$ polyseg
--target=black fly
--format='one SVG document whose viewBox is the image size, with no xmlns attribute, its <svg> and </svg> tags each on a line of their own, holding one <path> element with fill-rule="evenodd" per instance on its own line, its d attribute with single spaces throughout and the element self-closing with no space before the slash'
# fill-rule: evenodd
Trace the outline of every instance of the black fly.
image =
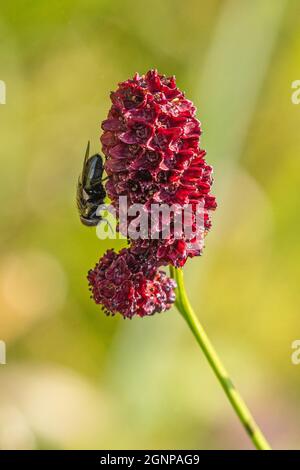
<svg viewBox="0 0 300 470">
<path fill-rule="evenodd" d="M 81 176 L 79 176 L 77 188 L 77 205 L 81 221 L 84 225 L 91 226 L 96 226 L 100 221 L 105 220 L 102 216 L 97 214 L 98 206 L 103 204 L 106 196 L 106 192 L 103 185 L 103 175 L 104 167 L 102 158 L 100 154 L 96 154 L 90 157 L 89 158 L 90 146 L 90 142 L 88 142 Z"/>
</svg>

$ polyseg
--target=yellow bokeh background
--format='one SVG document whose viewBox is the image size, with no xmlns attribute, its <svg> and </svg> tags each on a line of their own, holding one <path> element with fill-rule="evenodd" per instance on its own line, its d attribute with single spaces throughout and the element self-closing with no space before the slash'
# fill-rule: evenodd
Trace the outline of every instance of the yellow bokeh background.
<svg viewBox="0 0 300 470">
<path fill-rule="evenodd" d="M 92 143 L 92 151 L 100 151 L 100 125 L 110 107 L 109 92 L 137 71 L 143 73 L 152 68 L 177 77 L 177 83 L 196 104 L 204 132 L 202 142 L 215 175 L 214 191 L 219 203 L 203 257 L 188 261 L 185 268 L 188 292 L 197 313 L 234 380 L 274 448 L 300 449 L 300 366 L 291 364 L 292 342 L 300 337 L 300 245 L 299 199 L 300 175 L 300 105 L 292 104 L 292 82 L 300 78 L 300 6 L 298 0 L 254 0 L 250 2 L 235 0 L 158 0 L 133 2 L 128 0 L 59 0 L 47 1 L 17 0 L 3 3 L 0 10 L 0 79 L 6 83 L 6 104 L 0 106 L 1 169 L 0 174 L 0 337 L 7 345 L 7 365 L 0 365 L 0 449 L 137 449 L 243 449 L 252 447 L 186 325 L 175 309 L 150 318 L 127 321 L 117 317 L 107 318 L 90 299 L 85 275 L 108 247 L 121 247 L 120 242 L 98 240 L 94 230 L 80 225 L 75 203 L 76 184 L 88 138 Z"/>
</svg>

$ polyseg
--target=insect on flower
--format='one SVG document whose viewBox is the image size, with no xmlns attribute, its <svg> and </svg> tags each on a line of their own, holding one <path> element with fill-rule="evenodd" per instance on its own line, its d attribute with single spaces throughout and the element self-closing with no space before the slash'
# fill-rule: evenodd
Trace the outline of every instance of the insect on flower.
<svg viewBox="0 0 300 470">
<path fill-rule="evenodd" d="M 84 225 L 91 226 L 96 226 L 101 221 L 109 222 L 97 213 L 98 206 L 103 204 L 106 196 L 106 192 L 102 182 L 104 182 L 103 175 L 104 167 L 102 158 L 100 154 L 96 154 L 90 157 L 89 155 L 90 149 L 90 142 L 88 142 L 83 167 L 82 174 L 79 176 L 77 188 L 77 205 L 81 221 Z"/>
</svg>

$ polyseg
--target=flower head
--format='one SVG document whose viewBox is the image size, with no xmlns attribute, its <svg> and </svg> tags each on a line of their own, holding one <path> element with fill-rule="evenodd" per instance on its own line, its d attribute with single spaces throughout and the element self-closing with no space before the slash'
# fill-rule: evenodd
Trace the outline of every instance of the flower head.
<svg viewBox="0 0 300 470">
<path fill-rule="evenodd" d="M 125 318 L 131 318 L 135 315 L 142 317 L 152 315 L 157 312 L 161 312 L 169 309 L 175 299 L 174 291 L 175 283 L 172 279 L 168 278 L 164 272 L 158 271 L 142 253 L 133 254 L 130 249 L 123 249 L 118 254 L 112 250 L 108 250 L 96 265 L 94 269 L 90 270 L 88 274 L 88 279 L 93 297 L 96 303 L 102 305 L 107 314 L 113 314 L 120 313 Z"/>
<path fill-rule="evenodd" d="M 200 123 L 195 116 L 196 109 L 192 102 L 185 98 L 184 93 L 177 88 L 175 78 L 161 75 L 154 69 L 142 76 L 135 75 L 133 79 L 120 83 L 117 91 L 111 94 L 112 105 L 107 118 L 102 124 L 103 133 L 101 137 L 103 151 L 106 157 L 105 168 L 108 175 L 107 192 L 114 205 L 118 208 L 118 197 L 124 195 L 128 196 L 128 204 L 142 203 L 149 211 L 152 203 L 187 204 L 202 202 L 207 213 L 216 207 L 215 199 L 210 193 L 212 181 L 212 167 L 205 163 L 205 151 L 198 146 L 201 133 Z"/>
<path fill-rule="evenodd" d="M 126 208 L 136 203 L 142 206 L 141 214 L 146 215 L 151 224 L 141 231 L 142 236 L 137 239 L 135 235 L 135 225 L 126 232 L 131 246 L 117 254 L 112 250 L 108 250 L 88 276 L 92 296 L 97 304 L 102 304 L 107 313 L 120 313 L 125 317 L 146 316 L 168 309 L 175 300 L 174 292 L 175 282 L 158 269 L 162 266 L 170 264 L 176 267 L 183 267 L 188 257 L 199 256 L 202 252 L 203 243 L 199 245 L 199 236 L 207 233 L 211 226 L 210 212 L 216 208 L 215 197 L 211 194 L 212 178 L 212 167 L 206 163 L 205 157 L 206 153 L 200 146 L 201 125 L 195 116 L 196 109 L 193 104 L 176 85 L 175 78 L 161 75 L 154 69 L 143 75 L 136 74 L 133 78 L 119 84 L 118 89 L 111 94 L 112 105 L 107 119 L 102 122 L 102 134 L 101 139 L 103 152 L 106 158 L 105 167 L 108 178 L 106 185 L 107 193 L 117 213 L 119 230 L 124 234 L 123 227 L 128 225 L 133 219 Z M 169 210 L 169 215 L 159 213 L 154 224 L 151 223 L 155 204 L 157 208 L 164 204 Z M 204 220 L 200 228 L 198 222 L 198 210 L 200 206 Z M 119 201 L 121 196 L 127 196 L 127 204 L 125 210 Z M 177 224 L 178 220 L 184 221 L 184 231 L 180 230 Z M 187 206 L 189 212 L 183 212 Z"/>
</svg>

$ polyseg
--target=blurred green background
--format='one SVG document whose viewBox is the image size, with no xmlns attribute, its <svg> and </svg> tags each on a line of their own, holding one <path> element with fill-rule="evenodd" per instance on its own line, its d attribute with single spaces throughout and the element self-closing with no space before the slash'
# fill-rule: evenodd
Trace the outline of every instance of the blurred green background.
<svg viewBox="0 0 300 470">
<path fill-rule="evenodd" d="M 134 73 L 156 68 L 162 73 L 176 75 L 178 84 L 195 103 L 204 131 L 202 142 L 215 169 L 215 192 L 219 204 L 203 257 L 188 261 L 185 270 L 189 293 L 195 309 L 246 401 L 275 448 L 300 448 L 300 367 L 291 363 L 291 342 L 300 338 L 299 304 L 300 250 L 299 194 L 300 176 L 300 107 L 291 103 L 291 82 L 300 78 L 299 0 L 209 0 L 157 0 L 147 1 L 69 0 L 14 0 L 0 4 L 0 80 L 6 81 L 7 103 L 0 106 L 1 167 L 0 270 L 0 338 L 7 343 L 7 364 L 0 366 L 0 449 L 153 448 L 241 449 L 252 448 L 186 325 L 175 310 L 150 318 L 125 321 L 117 317 L 108 319 L 89 298 L 85 273 L 114 241 L 99 242 L 94 230 L 81 226 L 75 206 L 75 190 L 87 141 L 91 138 L 93 151 L 99 150 L 100 122 L 105 118 L 110 105 L 109 92 Z"/>
</svg>

